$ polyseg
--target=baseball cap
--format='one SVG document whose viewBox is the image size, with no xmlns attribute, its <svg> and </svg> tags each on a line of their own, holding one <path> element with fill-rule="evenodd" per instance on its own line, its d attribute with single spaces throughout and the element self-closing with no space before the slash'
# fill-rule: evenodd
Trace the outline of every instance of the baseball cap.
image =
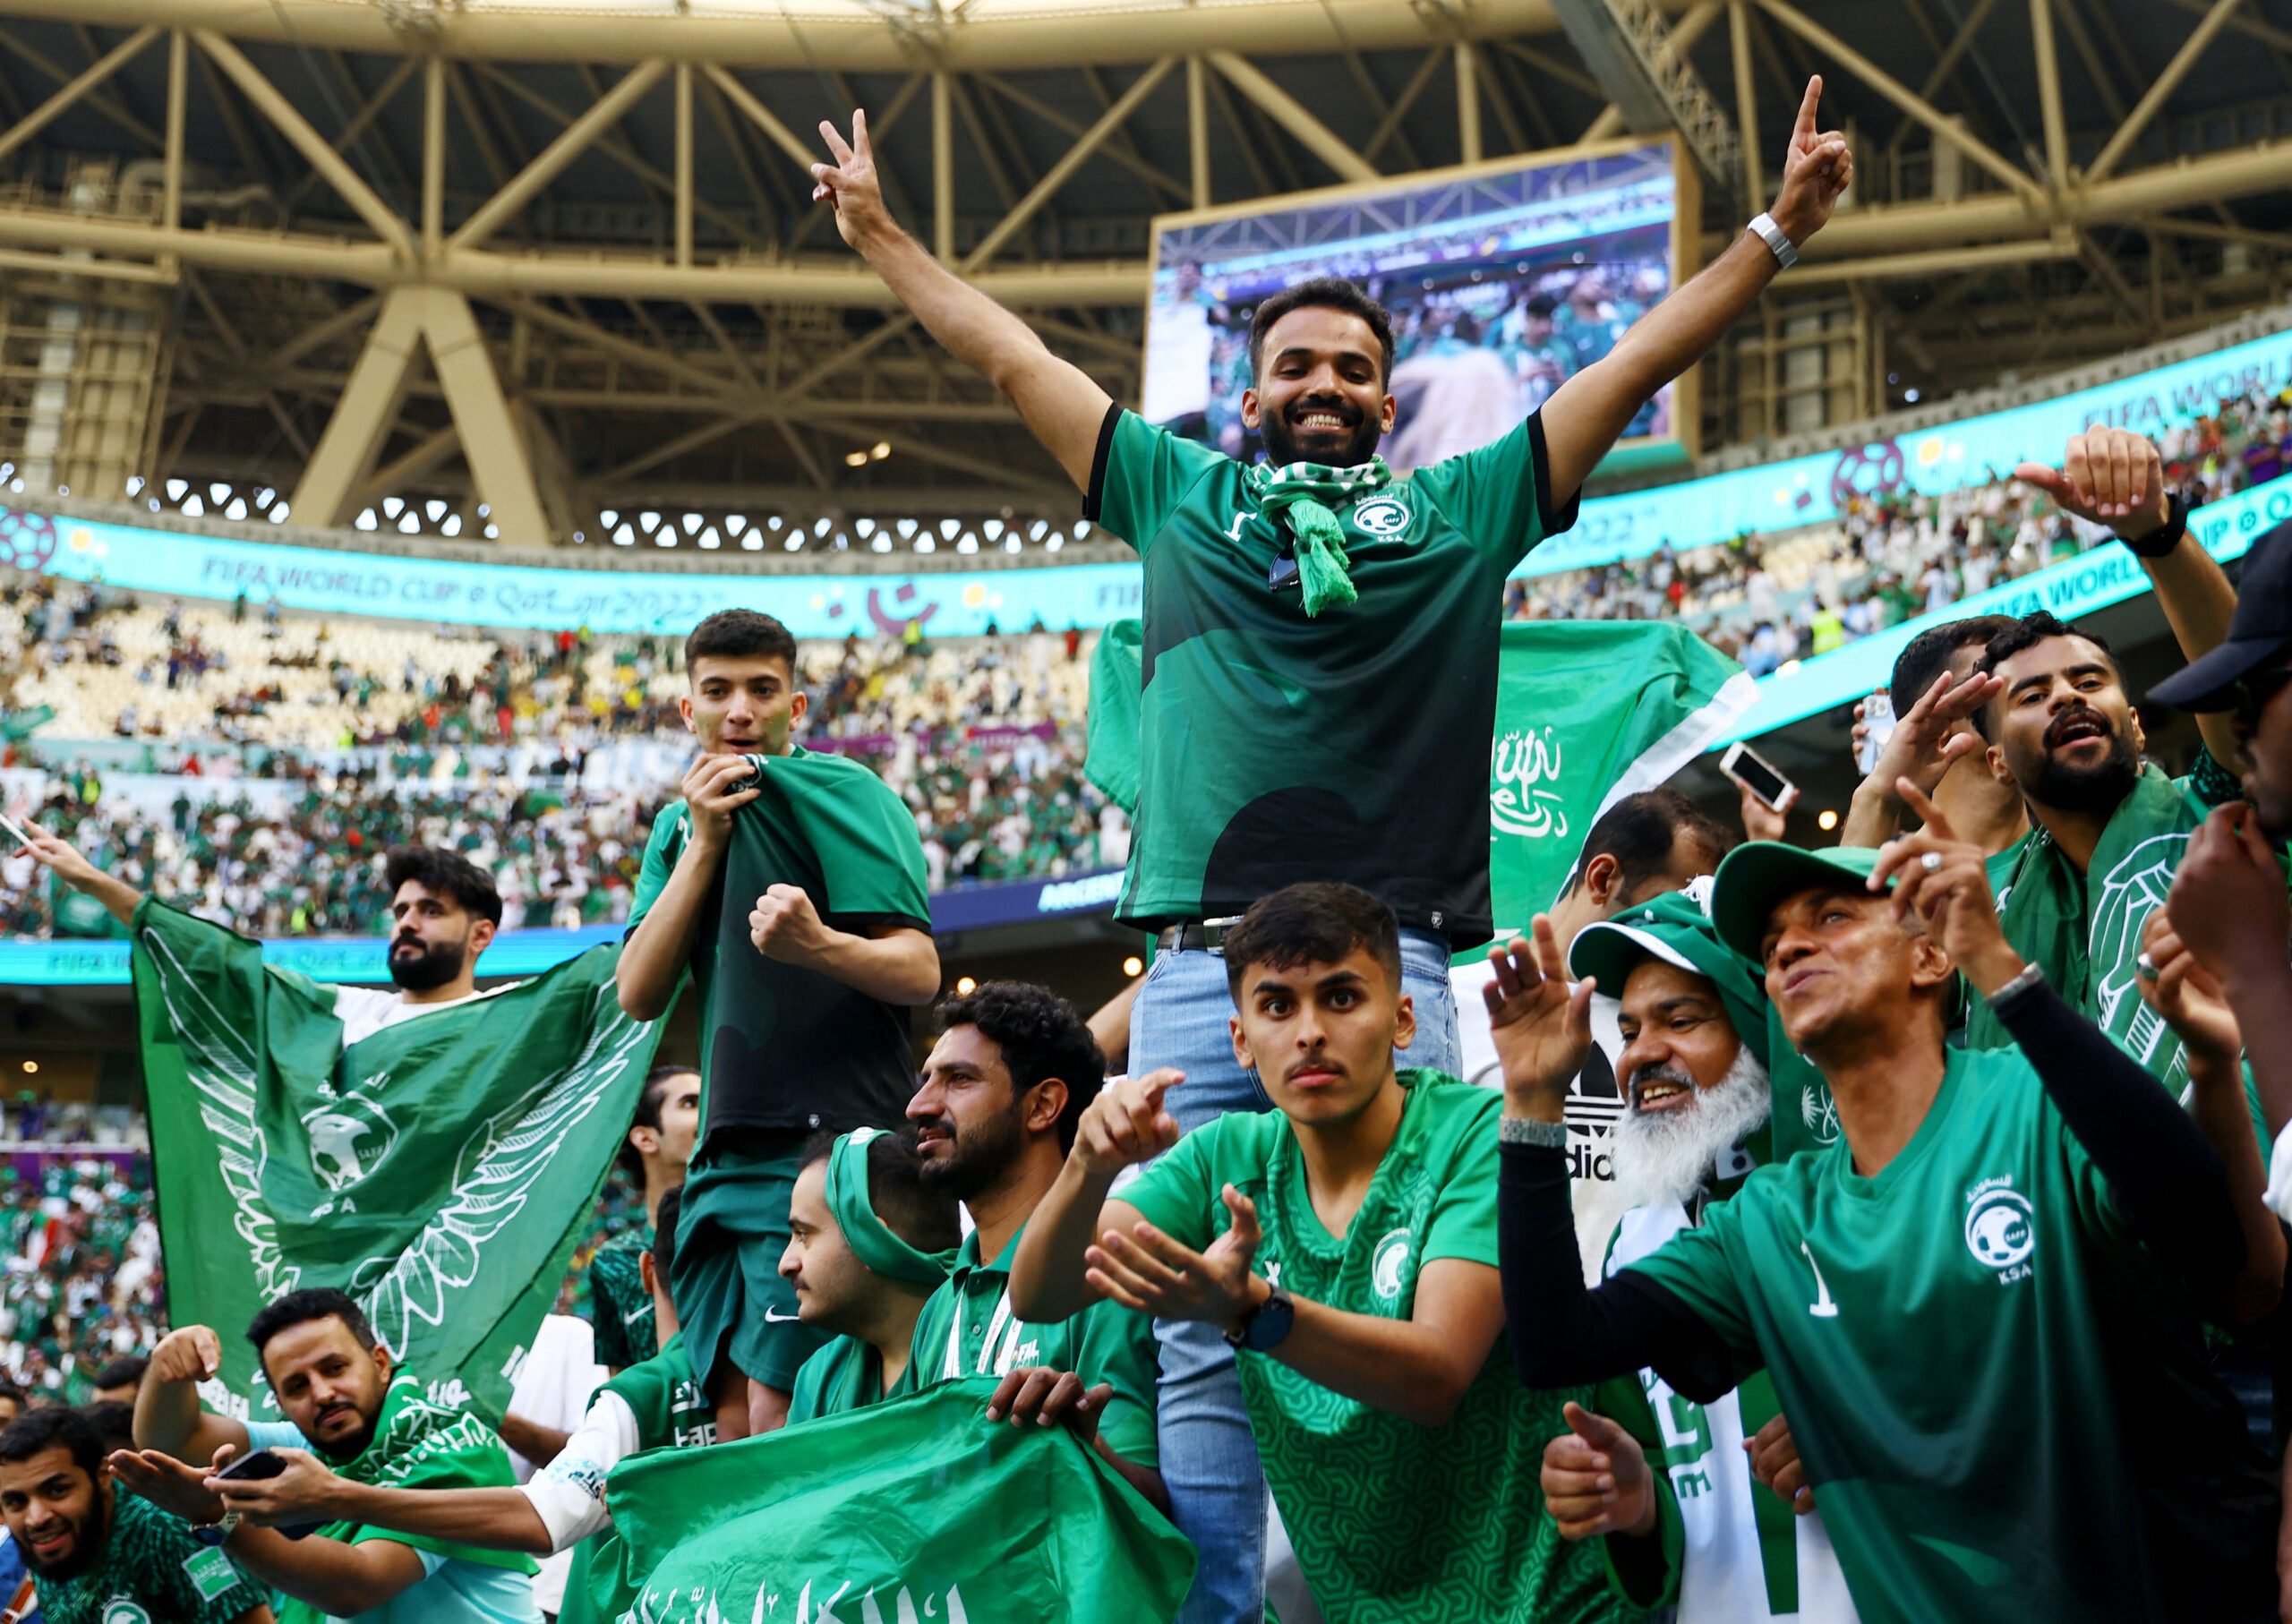
<svg viewBox="0 0 2292 1624">
<path fill-rule="evenodd" d="M 1721 941 L 1700 900 L 1688 893 L 1671 893 L 1631 907 L 1613 918 L 1587 926 L 1577 936 L 1568 957 L 1571 975 L 1596 977 L 1600 993 L 1621 998 L 1632 970 L 1650 959 L 1667 963 L 1713 982 L 1736 1033 L 1766 1063 L 1767 1004 L 1758 970 Z"/>
<path fill-rule="evenodd" d="M 2228 638 L 2218 647 L 2148 690 L 2147 699 L 2195 713 L 2225 711 L 2235 706 L 2237 683 L 2283 655 L 2292 642 L 2292 520 L 2271 528 L 2254 543 L 2246 556 Z"/>
<path fill-rule="evenodd" d="M 1776 842 L 1749 842 L 1734 849 L 1721 863 L 1713 890 L 1711 913 L 1718 940 L 1755 965 L 1760 964 L 1761 939 L 1775 905 L 1794 893 L 1817 885 L 1860 889 L 1881 855 L 1877 849 L 1832 847 L 1814 850 Z"/>
</svg>

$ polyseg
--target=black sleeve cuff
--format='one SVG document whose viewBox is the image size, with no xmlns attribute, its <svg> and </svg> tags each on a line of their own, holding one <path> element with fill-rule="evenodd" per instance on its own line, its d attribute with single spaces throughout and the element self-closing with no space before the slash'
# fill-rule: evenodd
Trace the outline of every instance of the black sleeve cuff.
<svg viewBox="0 0 2292 1624">
<path fill-rule="evenodd" d="M 1088 485 L 1083 496 L 1082 518 L 1093 524 L 1099 522 L 1102 507 L 1103 486 L 1111 450 L 1112 442 L 1123 409 L 1118 403 L 1111 403 L 1106 414 L 1099 430 Z"/>
<path fill-rule="evenodd" d="M 1548 538 L 1567 532 L 1577 522 L 1581 504 L 1581 490 L 1570 493 L 1564 508 L 1553 509 L 1546 442 L 1539 412 L 1532 413 L 1525 422 L 1530 445 L 1532 471 L 1535 487 L 1541 538 Z"/>
</svg>

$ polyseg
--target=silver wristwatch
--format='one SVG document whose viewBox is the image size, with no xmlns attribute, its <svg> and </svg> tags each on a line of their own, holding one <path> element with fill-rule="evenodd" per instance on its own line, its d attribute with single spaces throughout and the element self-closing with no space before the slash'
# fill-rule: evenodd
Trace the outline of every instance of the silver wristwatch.
<svg viewBox="0 0 2292 1624">
<path fill-rule="evenodd" d="M 1774 254 L 1782 269 L 1788 269 L 1795 264 L 1799 257 L 1797 249 L 1768 213 L 1761 212 L 1749 223 L 1748 229 L 1765 242 Z"/>
</svg>

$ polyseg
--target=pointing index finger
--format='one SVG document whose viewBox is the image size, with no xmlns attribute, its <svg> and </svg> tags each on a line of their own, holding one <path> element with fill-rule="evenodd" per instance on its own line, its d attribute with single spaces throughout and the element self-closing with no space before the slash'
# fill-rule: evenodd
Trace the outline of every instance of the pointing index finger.
<svg viewBox="0 0 2292 1624">
<path fill-rule="evenodd" d="M 1816 132 L 1818 106 L 1822 89 L 1822 80 L 1819 74 L 1809 78 L 1794 127 L 1794 142 L 1809 141 Z"/>
<path fill-rule="evenodd" d="M 1927 831 L 1938 840 L 1954 842 L 1958 838 L 1946 817 L 1913 780 L 1904 777 L 1897 780 L 1897 791 L 1910 809 L 1919 816 Z"/>
</svg>

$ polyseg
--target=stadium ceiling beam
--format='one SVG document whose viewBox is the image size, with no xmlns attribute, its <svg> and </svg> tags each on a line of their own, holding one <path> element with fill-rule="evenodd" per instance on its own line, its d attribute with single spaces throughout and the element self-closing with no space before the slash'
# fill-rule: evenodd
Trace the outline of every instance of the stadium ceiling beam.
<svg viewBox="0 0 2292 1624">
<path fill-rule="evenodd" d="M 363 103 L 359 110 L 329 144 L 339 156 L 362 141 L 370 125 L 404 85 L 423 64 L 421 59 L 411 56 L 402 59 Z M 324 179 L 315 169 L 288 190 L 281 201 L 282 211 L 289 214 L 304 197 Z M 347 76 L 338 56 L 332 58 L 335 66 Z"/>
<path fill-rule="evenodd" d="M 87 104 L 141 143 L 156 149 L 161 143 L 160 135 L 130 112 L 110 90 L 98 87 L 87 96 Z M 0 47 L 4 47 L 13 60 L 21 61 L 60 86 L 69 86 L 79 75 L 49 59 L 17 35 L 0 27 Z M 163 23 L 167 21 L 163 15 L 136 21 Z"/>
<path fill-rule="evenodd" d="M 1030 220 L 1088 159 L 1098 152 L 1177 64 L 1178 58 L 1167 56 L 1157 61 L 1082 134 L 997 225 L 991 228 L 960 263 L 959 270 L 967 276 L 989 261 L 996 252 Z"/>
<path fill-rule="evenodd" d="M 2214 0 L 2214 4 L 2087 168 L 2083 178 L 2088 185 L 2103 181 L 2137 141 L 2243 0 Z"/>
<path fill-rule="evenodd" d="M 2031 204 L 2043 208 L 2048 201 L 2047 192 L 2027 173 L 1967 132 L 1961 121 L 1951 119 L 1842 39 L 1783 0 L 1756 0 L 1762 10 L 1925 126 L 1938 140 L 1946 141 Z"/>
<path fill-rule="evenodd" d="M 1731 192 L 1743 187 L 1740 142 L 1732 122 L 1706 89 L 1682 46 L 1676 44 L 1655 0 L 1554 0 L 1568 36 L 1597 79 L 1619 122 L 1638 134 L 1675 130 L 1706 175 Z M 1698 19 L 1706 28 L 1720 8 L 1714 0 Z"/>
<path fill-rule="evenodd" d="M 475 211 L 446 241 L 447 253 L 479 246 L 594 143 L 664 75 L 669 64 L 656 59 L 637 64 L 607 93 L 569 123 L 553 141 L 505 186 Z"/>
<path fill-rule="evenodd" d="M 161 30 L 157 24 L 145 24 L 56 91 L 48 99 L 0 135 L 0 159 L 4 159 L 71 107 L 78 104 L 159 37 Z"/>
<path fill-rule="evenodd" d="M 1918 91 L 1918 98 L 1929 102 L 1954 78 L 1956 67 L 1963 54 L 1970 48 L 1997 0 L 1978 0 L 1964 23 L 1958 27 Z M 1882 150 L 1888 158 L 1897 151 L 1909 131 L 1922 123 L 1915 115 L 1906 112 Z"/>
<path fill-rule="evenodd" d="M 1724 9 L 1725 0 L 1698 0 L 1670 25 L 1659 53 L 1659 60 L 1667 71 L 1697 43 Z M 1611 102 L 1578 139 L 1578 145 L 1610 139 L 1625 132 L 1626 121 L 1622 109 Z M 1507 41 L 1501 47 L 1518 59 L 1552 73 L 1557 66 L 1541 55 Z M 1589 95 L 1599 96 L 1606 94 L 1598 84 L 1580 74 L 1554 74 L 1572 83 L 1582 81 L 1580 87 Z"/>
<path fill-rule="evenodd" d="M 2067 140 L 2053 24 L 2052 0 L 2029 0 L 2036 69 L 2044 134 L 2048 183 L 2057 192 L 2067 186 Z M 1960 38 L 1970 37 L 1971 30 L 1966 30 Z"/>
<path fill-rule="evenodd" d="M 1382 177 L 1378 170 L 1255 65 L 1231 50 L 1213 50 L 1204 53 L 1210 65 L 1278 125 L 1296 139 L 1344 180 L 1354 182 L 1377 181 Z"/>
</svg>

